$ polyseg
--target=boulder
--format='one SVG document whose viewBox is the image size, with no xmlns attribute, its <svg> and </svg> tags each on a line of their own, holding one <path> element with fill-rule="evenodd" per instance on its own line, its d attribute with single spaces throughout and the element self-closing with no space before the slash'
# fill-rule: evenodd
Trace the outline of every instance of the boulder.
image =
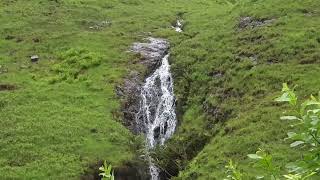
<svg viewBox="0 0 320 180">
<path fill-rule="evenodd" d="M 261 19 L 248 16 L 244 17 L 241 17 L 239 20 L 238 27 L 239 29 L 252 28 L 264 26 L 273 22 L 275 20 L 273 19 Z"/>
</svg>

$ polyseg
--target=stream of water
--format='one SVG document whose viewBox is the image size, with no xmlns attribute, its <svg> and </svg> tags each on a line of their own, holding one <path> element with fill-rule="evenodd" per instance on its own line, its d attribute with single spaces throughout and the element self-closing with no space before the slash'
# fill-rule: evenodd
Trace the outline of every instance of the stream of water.
<svg viewBox="0 0 320 180">
<path fill-rule="evenodd" d="M 148 149 L 152 149 L 157 145 L 163 145 L 166 140 L 172 136 L 175 130 L 177 121 L 176 119 L 175 106 L 175 101 L 173 89 L 173 81 L 172 76 L 170 72 L 170 66 L 168 61 L 169 53 L 162 58 L 161 65 L 153 74 L 146 79 L 145 83 L 142 88 L 141 93 L 141 103 L 140 112 L 143 118 L 143 122 L 139 122 L 143 125 L 146 136 L 147 146 Z M 159 180 L 159 168 L 152 162 L 152 158 L 148 155 L 149 161 L 149 167 L 152 180 Z"/>
</svg>

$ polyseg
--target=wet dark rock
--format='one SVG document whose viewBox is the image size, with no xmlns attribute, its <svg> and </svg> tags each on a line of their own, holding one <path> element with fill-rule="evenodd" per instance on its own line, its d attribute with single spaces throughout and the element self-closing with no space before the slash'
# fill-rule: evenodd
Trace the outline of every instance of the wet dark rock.
<svg viewBox="0 0 320 180">
<path fill-rule="evenodd" d="M 160 137 L 160 127 L 156 127 L 154 130 L 154 138 L 157 139 Z"/>
<path fill-rule="evenodd" d="M 123 165 L 115 168 L 114 171 L 115 175 L 115 179 L 120 180 L 149 180 L 150 178 L 150 176 L 148 172 L 148 168 L 146 164 L 143 162 L 136 162 L 130 163 L 128 162 Z"/>
<path fill-rule="evenodd" d="M 99 167 L 101 167 L 103 163 L 102 161 L 98 161 L 98 162 L 91 164 L 87 167 L 84 173 L 80 178 L 80 180 L 99 180 L 102 178 L 99 175 Z"/>
<path fill-rule="evenodd" d="M 248 17 L 241 17 L 238 24 L 238 28 L 241 29 L 250 28 L 254 28 L 264 26 L 269 24 L 273 22 L 275 20 L 273 19 L 260 19 L 252 17 L 246 16 Z"/>
<path fill-rule="evenodd" d="M 162 58 L 164 57 L 167 52 L 169 47 L 169 43 L 165 40 L 160 38 L 154 38 L 150 37 L 146 39 L 146 42 L 140 43 L 134 43 L 130 50 L 130 51 L 135 53 L 140 54 L 140 61 L 138 62 L 147 68 L 147 72 L 146 74 L 135 71 L 131 71 L 122 84 L 116 87 L 116 94 L 121 98 L 122 102 L 121 110 L 122 110 L 124 117 L 124 125 L 128 127 L 132 132 L 137 133 L 143 132 L 144 128 L 142 124 L 136 124 L 143 121 L 136 121 L 142 118 L 137 115 L 140 109 L 140 101 L 141 87 L 143 83 L 145 78 L 150 74 L 157 68 L 158 68 L 161 63 Z"/>
<path fill-rule="evenodd" d="M 168 128 L 168 124 L 166 120 L 164 128 L 164 132 L 166 132 Z"/>
<path fill-rule="evenodd" d="M 135 162 L 129 163 L 131 162 L 126 162 L 122 165 L 117 167 L 114 167 L 114 173 L 115 179 L 120 180 L 146 180 L 150 179 L 150 175 L 146 172 L 148 172 L 147 165 L 143 162 L 138 162 L 140 163 Z M 100 174 L 99 167 L 103 166 L 103 161 L 98 161 L 98 162 L 90 164 L 86 169 L 84 173 L 80 178 L 80 180 L 101 180 L 102 177 L 98 175 Z"/>
<path fill-rule="evenodd" d="M 122 99 L 122 111 L 124 114 L 124 125 L 128 127 L 132 132 L 138 133 L 139 131 L 137 128 L 136 119 L 136 115 L 139 111 L 140 95 L 140 88 L 143 81 L 143 78 L 140 73 L 136 72 L 137 71 L 132 71 L 129 75 L 124 81 L 124 83 L 116 88 L 117 95 Z"/>
<path fill-rule="evenodd" d="M 30 58 L 32 62 L 37 62 L 39 60 L 39 56 L 38 55 L 34 55 L 30 57 Z"/>
</svg>

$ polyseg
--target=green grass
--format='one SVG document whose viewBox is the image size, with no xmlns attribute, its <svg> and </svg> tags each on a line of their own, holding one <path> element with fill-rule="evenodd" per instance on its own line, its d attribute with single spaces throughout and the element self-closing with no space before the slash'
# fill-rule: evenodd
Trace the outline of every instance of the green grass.
<svg viewBox="0 0 320 180">
<path fill-rule="evenodd" d="M 182 122 L 177 134 L 164 150 L 164 158 L 175 160 L 164 162 L 163 166 L 168 167 L 175 161 L 180 170 L 188 167 L 180 173 L 178 179 L 221 179 L 226 176 L 224 167 L 229 159 L 239 163 L 239 167 L 253 176 L 252 165 L 246 155 L 254 152 L 260 147 L 274 155 L 276 164 L 284 167 L 286 163 L 294 160 L 299 157 L 301 151 L 288 148 L 290 143 L 283 140 L 290 128 L 288 124 L 279 120 L 281 113 L 287 109 L 273 102 L 281 89 L 282 81 L 298 86 L 297 90 L 300 96 L 304 97 L 319 90 L 319 80 L 318 53 L 320 49 L 318 26 L 320 7 L 316 1 L 270 1 L 248 1 L 232 6 L 222 2 L 220 6 L 210 6 L 205 10 L 186 13 L 185 17 L 188 22 L 185 31 L 190 34 L 198 34 L 193 38 L 183 41 L 173 48 L 173 66 L 175 74 L 176 91 L 183 111 Z M 238 25 L 240 17 L 250 16 L 259 19 L 273 19 L 272 23 L 264 26 L 239 30 Z M 212 76 L 218 73 L 224 74 L 221 76 Z M 256 62 L 252 61 L 252 57 L 257 58 Z"/>
<path fill-rule="evenodd" d="M 120 106 L 113 92 L 114 81 L 120 79 L 125 69 L 111 68 L 122 61 L 114 60 L 122 56 L 116 56 L 105 58 L 102 65 L 96 68 L 94 67 L 83 72 L 83 79 L 73 82 L 73 81 L 51 84 L 47 81 L 57 74 L 51 70 L 61 61 L 63 62 L 66 58 L 59 56 L 61 48 L 83 47 L 99 53 L 104 51 L 102 40 L 97 41 L 102 35 L 89 36 L 90 32 L 81 28 L 77 21 L 75 17 L 95 19 L 99 14 L 94 12 L 90 17 L 77 11 L 85 9 L 85 5 L 82 7 L 75 4 L 63 4 L 59 7 L 53 2 L 34 1 L 26 2 L 22 1 L 14 2 L 7 1 L 8 5 L 2 6 L 1 10 L 12 18 L 1 17 L 1 23 L 4 24 L 1 34 L 4 39 L 8 34 L 16 38 L 1 42 L 2 59 L 2 66 L 8 67 L 8 73 L 1 75 L 1 83 L 7 83 L 17 85 L 17 90 L 9 92 L 1 92 L 1 100 L 4 104 L 1 110 L 1 164 L 0 173 L 2 178 L 16 178 L 37 179 L 50 178 L 54 179 L 61 178 L 77 178 L 81 175 L 88 164 L 102 159 L 106 159 L 115 164 L 131 158 L 133 153 L 129 150 L 129 143 L 130 133 L 112 117 L 112 112 Z M 30 64 L 28 56 L 33 54 L 39 54 L 41 61 L 37 64 Z M 91 47 L 88 43 L 89 39 L 96 42 Z M 74 68 L 76 72 L 82 70 L 76 65 Z M 40 39 L 40 42 L 33 42 L 34 38 Z M 52 11 L 53 15 L 44 15 Z M 110 73 L 111 77 L 103 77 Z M 18 37 L 23 42 L 17 42 Z M 24 18 L 18 20 L 22 14 Z M 89 9 L 88 13 L 94 11 Z"/>
<path fill-rule="evenodd" d="M 115 94 L 114 88 L 121 80 L 131 66 L 130 60 L 135 60 L 126 52 L 135 40 L 141 39 L 140 33 L 158 26 L 161 22 L 150 23 L 142 21 L 142 12 L 137 11 L 142 8 L 134 3 L 142 4 L 138 1 L 123 2 L 94 0 L 90 1 L 43 1 L 39 0 L 25 1 L 20 0 L 14 1 L 1 1 L 0 10 L 1 14 L 0 19 L 2 26 L 0 32 L 0 65 L 5 72 L 0 74 L 0 84 L 9 84 L 18 87 L 13 91 L 0 91 L 1 138 L 0 145 L 0 172 L 1 178 L 8 179 L 78 179 L 90 164 L 105 159 L 116 166 L 132 159 L 136 152 L 131 149 L 132 134 L 120 124 L 121 120 L 117 112 L 120 106 L 119 101 Z M 34 54 L 39 55 L 40 59 L 38 63 L 30 63 L 30 56 Z M 102 26 L 91 30 L 91 26 L 100 25 L 102 21 L 112 21 L 111 25 Z M 139 23 L 135 24 L 134 19 L 138 19 Z"/>
<path fill-rule="evenodd" d="M 279 116 L 287 108 L 273 102 L 281 88 L 282 81 L 298 85 L 297 91 L 302 98 L 319 90 L 319 66 L 320 34 L 319 30 L 320 7 L 317 0 L 241 0 L 237 1 L 209 0 L 172 1 L 138 0 L 86 0 L 51 1 L 37 0 L 2 0 L 0 4 L 0 84 L 9 84 L 18 87 L 12 91 L 0 91 L 0 155 L 0 176 L 5 179 L 78 179 L 90 163 L 104 159 L 116 166 L 133 159 L 136 153 L 130 146 L 133 135 L 121 125 L 121 116 L 118 112 L 120 105 L 114 89 L 115 85 L 120 83 L 128 71 L 133 68 L 140 68 L 136 65 L 137 59 L 127 51 L 132 43 L 148 36 L 151 31 L 152 36 L 168 38 L 171 43 L 171 62 L 174 75 L 180 125 L 174 137 L 158 155 L 161 165 L 169 171 L 180 171 L 178 179 L 221 179 L 225 177 L 224 166 L 230 158 L 239 163 L 241 169 L 250 171 L 251 164 L 245 156 L 261 147 L 274 154 L 276 163 L 281 165 L 299 156 L 300 152 L 289 148 L 288 143 L 283 141 L 289 128 L 287 124 L 279 120 Z M 236 27 L 242 16 L 250 16 L 259 19 L 273 19 L 273 22 L 265 26 L 240 30 Z M 176 33 L 170 27 L 179 14 L 186 22 L 183 34 Z M 39 63 L 31 63 L 29 57 L 35 54 L 40 55 Z M 108 20 L 112 24 L 102 24 Z M 252 58 L 258 59 L 253 63 Z"/>
</svg>

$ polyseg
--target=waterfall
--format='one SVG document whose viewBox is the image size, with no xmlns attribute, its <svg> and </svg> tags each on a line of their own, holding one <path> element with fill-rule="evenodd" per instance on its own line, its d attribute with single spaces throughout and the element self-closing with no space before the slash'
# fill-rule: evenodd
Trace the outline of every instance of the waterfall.
<svg viewBox="0 0 320 180">
<path fill-rule="evenodd" d="M 153 148 L 157 145 L 163 145 L 166 140 L 171 137 L 175 130 L 176 124 L 177 123 L 175 111 L 175 101 L 173 89 L 173 81 L 172 76 L 170 72 L 170 66 L 168 60 L 170 54 L 166 54 L 161 61 L 161 65 L 155 70 L 153 74 L 146 79 L 144 84 L 141 90 L 141 100 L 140 111 L 138 116 L 142 116 L 142 118 L 138 118 L 137 123 L 144 127 L 144 132 L 146 136 L 146 146 L 149 150 Z M 152 180 L 159 180 L 159 170 L 152 161 L 151 157 L 147 155 L 149 159 L 149 167 Z"/>
</svg>

